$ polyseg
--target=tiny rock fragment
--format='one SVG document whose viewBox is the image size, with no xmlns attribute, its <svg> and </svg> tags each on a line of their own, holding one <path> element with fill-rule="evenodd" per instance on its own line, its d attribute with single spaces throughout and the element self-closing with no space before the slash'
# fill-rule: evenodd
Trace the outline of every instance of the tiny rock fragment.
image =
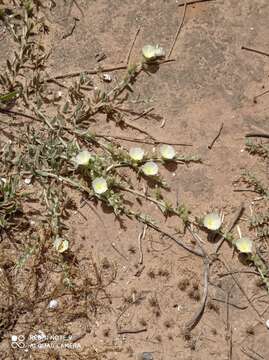
<svg viewBox="0 0 269 360">
<path fill-rule="evenodd" d="M 111 82 L 112 80 L 112 78 L 110 74 L 106 73 L 105 72 L 102 76 L 103 80 L 107 82 Z"/>
<path fill-rule="evenodd" d="M 139 354 L 138 353 L 137 360 L 154 360 L 153 355 L 151 352 L 144 352 Z"/>
<path fill-rule="evenodd" d="M 49 302 L 48 307 L 50 310 L 54 310 L 54 309 L 58 308 L 59 304 L 58 300 L 54 299 L 53 299 Z"/>
<path fill-rule="evenodd" d="M 30 185 L 31 184 L 31 180 L 32 180 L 30 176 L 29 178 L 27 178 L 24 180 L 25 184 Z"/>
</svg>

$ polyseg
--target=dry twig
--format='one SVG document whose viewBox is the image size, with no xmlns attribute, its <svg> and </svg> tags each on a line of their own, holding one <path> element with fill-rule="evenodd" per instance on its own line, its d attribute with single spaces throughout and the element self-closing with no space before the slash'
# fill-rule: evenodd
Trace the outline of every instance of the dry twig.
<svg viewBox="0 0 269 360">
<path fill-rule="evenodd" d="M 136 32 L 133 40 L 131 44 L 131 46 L 128 53 L 126 59 L 126 63 L 128 67 L 130 61 L 131 55 L 135 42 L 140 31 L 141 27 L 139 27 Z"/>
<path fill-rule="evenodd" d="M 263 51 L 258 50 L 256 49 L 243 46 L 242 45 L 241 49 L 244 50 L 251 52 L 252 52 L 263 55 L 269 57 L 269 53 L 267 53 Z"/>
<path fill-rule="evenodd" d="M 233 220 L 228 228 L 228 231 L 227 229 L 226 234 L 232 231 L 232 230 L 241 216 L 244 210 L 244 206 L 243 202 L 240 206 L 239 210 L 237 211 Z M 215 253 L 217 253 L 225 240 L 225 235 L 222 235 L 220 239 L 216 245 L 215 249 Z"/>
<path fill-rule="evenodd" d="M 178 37 L 181 30 L 183 26 L 185 18 L 187 6 L 188 5 L 187 1 L 185 1 L 183 13 L 180 24 L 177 31 L 174 39 L 170 49 L 168 53 L 168 57 L 169 59 L 172 53 Z"/>
<path fill-rule="evenodd" d="M 221 134 L 224 124 L 223 122 L 222 122 L 219 130 L 217 134 L 214 139 L 213 139 L 211 143 L 211 144 L 207 147 L 211 150 L 217 140 Z"/>
<path fill-rule="evenodd" d="M 259 323 L 263 324 L 264 322 L 263 316 L 261 315 L 260 314 L 256 308 L 253 304 L 251 300 L 248 296 L 245 291 L 242 287 L 241 285 L 233 273 L 233 271 L 231 271 L 226 263 L 223 259 L 217 258 L 215 260 L 220 262 L 223 264 L 227 271 L 229 271 L 231 276 L 245 297 L 252 308 L 255 312 L 257 314 Z"/>
<path fill-rule="evenodd" d="M 139 234 L 138 238 L 139 244 L 139 251 L 140 253 L 139 264 L 143 264 L 143 254 L 142 245 L 142 241 L 145 237 L 146 232 L 147 228 L 147 224 L 144 224 L 143 229 Z"/>
<path fill-rule="evenodd" d="M 185 328 L 185 332 L 189 332 L 193 330 L 199 322 L 201 319 L 204 312 L 205 307 L 208 295 L 209 272 L 210 266 L 210 260 L 202 245 L 202 242 L 198 234 L 194 233 L 191 227 L 189 225 L 187 228 L 190 232 L 193 237 L 196 241 L 197 242 L 202 254 L 204 263 L 204 287 L 202 300 L 199 308 L 194 315 L 191 320 L 186 323 Z"/>
<path fill-rule="evenodd" d="M 191 1 L 187 1 L 187 5 L 194 5 L 198 3 L 213 1 L 216 1 L 214 0 L 189 0 Z M 181 3 L 177 5 L 180 7 L 185 6 L 185 3 Z"/>
</svg>

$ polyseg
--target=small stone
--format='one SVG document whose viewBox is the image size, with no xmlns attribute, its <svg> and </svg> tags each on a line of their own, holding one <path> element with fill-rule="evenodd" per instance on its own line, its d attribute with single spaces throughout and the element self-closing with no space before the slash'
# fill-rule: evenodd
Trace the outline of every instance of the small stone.
<svg viewBox="0 0 269 360">
<path fill-rule="evenodd" d="M 137 358 L 137 360 L 154 360 L 153 356 L 151 352 L 142 352 L 144 353 L 140 353 Z"/>
<path fill-rule="evenodd" d="M 56 309 L 59 305 L 59 304 L 58 300 L 54 299 L 50 301 L 48 305 L 48 307 L 51 311 L 52 310 Z"/>
<path fill-rule="evenodd" d="M 57 101 L 61 99 L 62 97 L 62 92 L 61 91 L 57 91 L 54 95 L 54 100 Z"/>
<path fill-rule="evenodd" d="M 104 73 L 102 76 L 103 80 L 107 82 L 111 82 L 112 80 L 112 78 L 110 74 Z"/>
<path fill-rule="evenodd" d="M 31 178 L 27 178 L 24 180 L 25 184 L 30 185 L 32 180 Z"/>
<path fill-rule="evenodd" d="M 266 321 L 266 326 L 269 330 L 269 319 L 267 320 Z"/>
</svg>

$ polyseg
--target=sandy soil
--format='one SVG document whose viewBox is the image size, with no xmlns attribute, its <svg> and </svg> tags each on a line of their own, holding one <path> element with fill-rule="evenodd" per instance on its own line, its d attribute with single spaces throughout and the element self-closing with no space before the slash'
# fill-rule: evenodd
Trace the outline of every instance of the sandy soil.
<svg viewBox="0 0 269 360">
<path fill-rule="evenodd" d="M 174 62 L 162 65 L 156 73 L 149 74 L 143 73 L 133 85 L 134 92 L 129 99 L 141 98 L 148 99 L 158 118 L 137 119 L 135 124 L 141 126 L 158 139 L 180 143 L 190 143 L 192 147 L 175 147 L 179 153 L 199 154 L 203 160 L 202 164 L 179 165 L 171 171 L 162 168 L 162 174 L 172 188 L 166 195 L 174 205 L 178 199 L 188 205 L 194 215 L 200 216 L 213 209 L 223 210 L 227 223 L 233 217 L 241 202 L 245 202 L 247 215 L 253 198 L 251 193 L 234 192 L 235 182 L 245 168 L 258 169 L 258 173 L 265 174 L 263 164 L 244 150 L 244 134 L 258 128 L 268 132 L 269 125 L 266 121 L 268 110 L 268 95 L 253 103 L 253 97 L 269 87 L 269 64 L 268 57 L 242 50 L 242 45 L 269 52 L 269 5 L 267 0 L 217 0 L 188 6 L 184 23 L 172 54 Z M 85 205 L 67 221 L 73 251 L 78 254 L 78 260 L 89 255 L 102 270 L 104 278 L 109 284 L 100 300 L 102 305 L 92 314 L 90 328 L 87 333 L 79 342 L 84 349 L 91 346 L 98 350 L 111 349 L 102 355 L 102 359 L 152 359 L 156 360 L 245 359 L 251 358 L 242 351 L 250 348 L 258 353 L 253 359 L 269 359 L 268 330 L 222 263 L 216 262 L 211 266 L 208 302 L 202 319 L 189 336 L 183 333 L 184 326 L 199 308 L 203 292 L 203 261 L 148 228 L 142 243 L 143 261 L 138 239 L 143 226 L 126 219 L 122 228 L 112 213 Z M 183 13 L 178 1 L 142 1 L 132 0 L 96 1 L 76 0 L 82 11 L 74 3 L 69 14 L 70 2 L 59 1 L 53 12 L 44 14 L 50 28 L 49 35 L 42 35 L 42 41 L 51 51 L 47 71 L 52 76 L 94 68 L 97 64 L 96 55 L 103 52 L 107 58 L 99 64 L 123 64 L 136 31 L 141 28 L 132 53 L 133 60 L 139 57 L 141 47 L 147 43 L 158 43 L 168 51 L 172 42 Z M 266 292 L 257 286 L 258 275 L 245 272 L 252 269 L 238 261 L 238 255 L 225 243 L 221 249 L 221 258 L 225 260 L 231 270 L 243 271 L 235 275 L 245 293 L 255 306 L 265 319 L 269 317 L 266 298 L 258 299 Z M 100 117 L 92 127 L 105 134 L 140 136 L 136 131 L 118 129 Z M 143 209 L 147 209 L 163 226 L 173 232 L 177 225 L 174 219 L 164 220 L 155 206 L 143 204 Z M 13 50 L 8 34 L 0 40 L 1 65 Z M 74 334 L 80 333 L 85 324 L 78 317 L 70 325 Z M 204 247 L 211 254 L 215 245 L 203 235 Z M 223 122 L 222 132 L 212 149 L 208 148 Z M 121 77 L 121 72 L 111 72 L 113 84 Z M 130 142 L 121 141 L 122 145 L 130 148 Z M 137 104 L 136 110 L 143 110 L 144 105 Z M 134 206 L 139 209 L 139 203 L 135 201 Z M 67 36 L 76 23 L 73 33 Z M 187 235 L 184 240 L 191 242 Z"/>
</svg>

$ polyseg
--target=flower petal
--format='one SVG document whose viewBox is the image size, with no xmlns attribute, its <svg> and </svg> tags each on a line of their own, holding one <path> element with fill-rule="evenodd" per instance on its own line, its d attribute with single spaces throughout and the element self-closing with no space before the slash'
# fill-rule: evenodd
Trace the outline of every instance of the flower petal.
<svg viewBox="0 0 269 360">
<path fill-rule="evenodd" d="M 160 147 L 160 151 L 162 158 L 169 160 L 173 159 L 175 157 L 176 153 L 174 148 L 170 145 L 165 144 Z"/>
<path fill-rule="evenodd" d="M 141 161 L 143 159 L 144 155 L 144 150 L 142 148 L 138 147 L 134 147 L 130 149 L 129 154 L 131 158 L 135 161 Z"/>
<path fill-rule="evenodd" d="M 145 45 L 142 49 L 142 54 L 145 59 L 149 61 L 158 58 L 163 57 L 165 56 L 165 52 L 163 48 L 159 47 L 159 45 Z"/>
<path fill-rule="evenodd" d="M 250 239 L 246 237 L 242 237 L 242 238 L 237 239 L 234 244 L 241 253 L 251 253 L 253 248 L 253 241 Z"/>
<path fill-rule="evenodd" d="M 96 194 L 101 194 L 105 193 L 108 189 L 108 186 L 106 180 L 102 177 L 98 177 L 100 178 L 96 178 L 92 181 L 92 185 L 93 189 Z"/>
<path fill-rule="evenodd" d="M 208 214 L 204 217 L 203 224 L 207 229 L 215 231 L 219 229 L 221 226 L 222 222 L 220 216 L 216 213 L 213 212 Z"/>
<path fill-rule="evenodd" d="M 89 161 L 92 157 L 92 155 L 86 150 L 82 150 L 84 151 L 79 152 L 75 158 L 74 157 L 74 161 L 78 167 L 80 165 L 84 166 L 88 165 Z"/>
<path fill-rule="evenodd" d="M 146 162 L 142 167 L 142 170 L 145 175 L 150 176 L 154 176 L 158 174 L 158 165 L 154 162 L 152 161 L 148 161 L 150 162 Z"/>
<path fill-rule="evenodd" d="M 62 253 L 68 249 L 69 248 L 69 244 L 68 240 L 63 239 L 63 238 L 57 236 L 55 240 L 54 241 L 54 246 L 57 251 L 61 253 Z"/>
</svg>

